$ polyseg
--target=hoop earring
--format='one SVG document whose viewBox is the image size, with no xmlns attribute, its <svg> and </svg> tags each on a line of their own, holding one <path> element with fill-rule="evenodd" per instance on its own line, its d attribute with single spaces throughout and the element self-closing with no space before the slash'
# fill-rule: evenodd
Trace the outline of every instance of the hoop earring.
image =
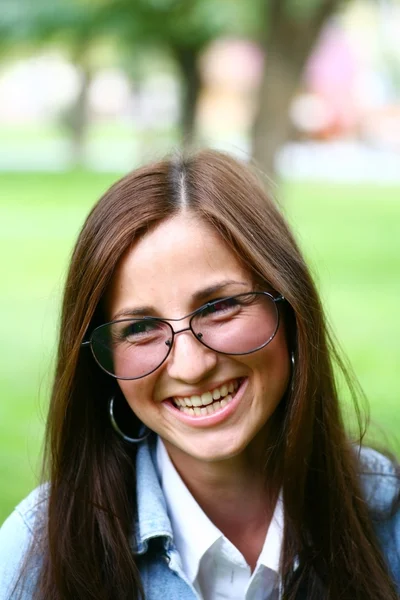
<svg viewBox="0 0 400 600">
<path fill-rule="evenodd" d="M 295 355 L 293 350 L 291 353 L 291 378 L 290 389 L 293 394 L 294 388 L 294 378 L 295 360 Z"/>
<path fill-rule="evenodd" d="M 114 395 L 109 400 L 109 417 L 113 428 L 116 433 L 125 441 L 129 443 L 137 444 L 147 439 L 151 432 L 150 428 L 149 430 L 142 422 L 140 427 L 139 432 L 144 432 L 144 434 L 137 438 L 131 437 L 123 433 L 116 421 L 114 414 Z"/>
</svg>

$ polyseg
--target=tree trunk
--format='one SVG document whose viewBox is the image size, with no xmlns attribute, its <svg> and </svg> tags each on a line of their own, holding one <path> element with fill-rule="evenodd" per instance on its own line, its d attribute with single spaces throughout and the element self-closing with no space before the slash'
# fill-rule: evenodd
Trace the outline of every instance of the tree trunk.
<svg viewBox="0 0 400 600">
<path fill-rule="evenodd" d="M 89 89 L 92 78 L 92 72 L 87 58 L 91 42 L 90 38 L 83 38 L 77 37 L 72 46 L 72 53 L 71 58 L 74 65 L 78 70 L 80 77 L 80 86 L 77 98 L 65 117 L 65 124 L 69 131 L 71 142 L 71 149 L 73 166 L 83 166 L 85 157 L 85 147 L 89 118 L 88 99 Z"/>
<path fill-rule="evenodd" d="M 276 177 L 275 162 L 275 155 L 277 150 L 288 140 L 291 127 L 289 115 L 290 102 L 297 87 L 301 72 L 301 67 L 297 73 L 292 64 L 283 57 L 270 46 L 267 57 L 259 94 L 259 106 L 253 129 L 253 157 L 262 171 L 272 178 Z"/>
<path fill-rule="evenodd" d="M 191 146 L 195 138 L 195 123 L 197 107 L 201 88 L 201 78 L 198 63 L 199 53 L 198 49 L 183 47 L 174 47 L 174 54 L 181 70 L 183 91 L 181 105 L 181 112 L 180 125 L 183 147 L 187 148 Z"/>
<path fill-rule="evenodd" d="M 290 104 L 294 94 L 299 85 L 302 73 L 308 57 L 319 35 L 323 25 L 339 5 L 341 0 L 321 0 L 314 14 L 306 20 L 292 20 L 284 0 L 266 0 L 268 7 L 267 19 L 268 25 L 263 42 L 266 57 L 264 71 L 259 93 L 259 104 L 253 127 L 252 137 L 253 145 L 253 157 L 262 170 L 271 177 L 276 177 L 275 158 L 277 150 L 289 139 L 291 128 L 289 113 Z"/>
<path fill-rule="evenodd" d="M 85 145 L 87 133 L 89 117 L 88 104 L 88 98 L 89 88 L 91 80 L 91 76 L 88 70 L 84 68 L 80 64 L 81 76 L 81 84 L 78 95 L 70 114 L 70 126 L 72 146 L 72 158 L 74 166 L 83 166 L 85 159 Z"/>
</svg>

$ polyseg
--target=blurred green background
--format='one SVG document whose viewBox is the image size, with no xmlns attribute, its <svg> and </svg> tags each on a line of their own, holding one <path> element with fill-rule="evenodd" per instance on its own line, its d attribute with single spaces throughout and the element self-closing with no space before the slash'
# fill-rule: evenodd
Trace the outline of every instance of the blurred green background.
<svg viewBox="0 0 400 600">
<path fill-rule="evenodd" d="M 399 452 L 400 390 L 396 375 L 400 367 L 400 111 L 400 0 L 159 0 L 3 0 L 0 15 L 0 194 L 1 312 L 0 383 L 0 524 L 19 500 L 39 481 L 42 438 L 57 341 L 57 329 L 62 289 L 70 252 L 86 214 L 102 193 L 124 172 L 177 148 L 203 146 L 222 148 L 254 163 L 277 182 L 275 193 L 293 227 L 315 275 L 330 322 L 370 401 L 372 420 L 370 439 Z"/>
</svg>

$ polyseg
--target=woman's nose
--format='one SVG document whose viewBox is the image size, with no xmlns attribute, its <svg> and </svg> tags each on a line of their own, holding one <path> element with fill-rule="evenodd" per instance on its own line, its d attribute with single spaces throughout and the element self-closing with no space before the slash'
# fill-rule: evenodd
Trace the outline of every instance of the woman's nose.
<svg viewBox="0 0 400 600">
<path fill-rule="evenodd" d="M 196 339 L 191 331 L 181 331 L 174 339 L 173 346 L 170 354 L 167 360 L 167 369 L 168 375 L 172 378 L 194 384 L 207 377 L 217 365 L 218 357 L 217 353 L 212 350 L 207 348 Z"/>
</svg>

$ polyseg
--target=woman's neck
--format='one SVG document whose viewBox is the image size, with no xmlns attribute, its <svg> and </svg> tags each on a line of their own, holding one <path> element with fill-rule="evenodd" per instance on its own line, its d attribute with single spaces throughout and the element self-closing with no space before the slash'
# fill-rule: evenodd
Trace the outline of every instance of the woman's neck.
<svg viewBox="0 0 400 600">
<path fill-rule="evenodd" d="M 277 496 L 266 486 L 265 475 L 262 468 L 263 456 L 257 448 L 253 447 L 239 456 L 221 461 L 211 462 L 200 461 L 181 452 L 169 443 L 165 443 L 169 455 L 181 477 L 203 511 L 214 524 L 241 552 L 253 570 L 260 554 L 273 513 Z"/>
</svg>

